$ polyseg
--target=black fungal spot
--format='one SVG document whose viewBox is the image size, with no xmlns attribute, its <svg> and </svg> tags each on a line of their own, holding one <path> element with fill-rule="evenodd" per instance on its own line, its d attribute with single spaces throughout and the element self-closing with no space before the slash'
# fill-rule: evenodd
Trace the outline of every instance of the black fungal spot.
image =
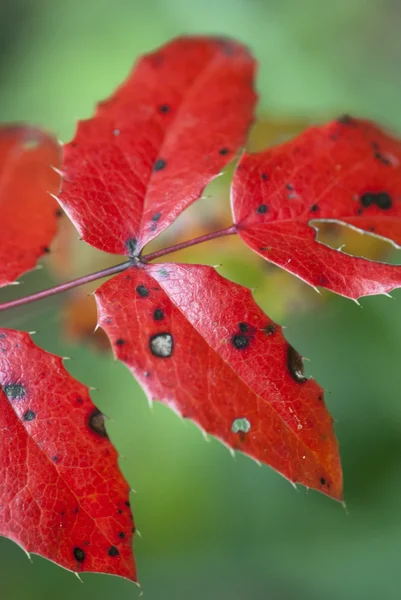
<svg viewBox="0 0 401 600">
<path fill-rule="evenodd" d="M 382 193 L 377 194 L 376 200 L 376 204 L 380 209 L 387 210 L 391 208 L 392 206 L 392 200 L 390 196 L 385 192 L 380 192 Z"/>
<path fill-rule="evenodd" d="M 249 325 L 246 323 L 242 322 L 238 324 L 238 327 L 241 332 L 247 332 L 249 329 Z"/>
<path fill-rule="evenodd" d="M 23 420 L 26 421 L 32 421 L 36 418 L 36 414 L 32 409 L 31 411 L 30 409 L 26 411 L 23 417 Z"/>
<path fill-rule="evenodd" d="M 219 150 L 219 154 L 223 156 L 228 154 L 229 153 L 229 149 L 225 147 L 224 147 Z"/>
<path fill-rule="evenodd" d="M 57 463 L 59 459 L 60 458 L 56 455 L 54 456 L 53 456 L 51 460 L 55 463 Z"/>
<path fill-rule="evenodd" d="M 268 324 L 264 329 L 263 331 L 267 334 L 265 335 L 273 335 L 276 331 L 276 326 L 273 324 Z"/>
<path fill-rule="evenodd" d="M 337 119 L 338 123 L 345 125 L 350 125 L 354 123 L 354 121 L 352 117 L 348 114 L 343 114 Z"/>
<path fill-rule="evenodd" d="M 119 535 L 120 539 L 125 539 L 125 537 L 126 537 L 124 532 L 119 532 L 118 537 Z"/>
<path fill-rule="evenodd" d="M 370 206 L 374 204 L 379 208 L 383 210 L 389 210 L 392 206 L 392 200 L 387 192 L 380 192 L 376 193 L 370 192 L 362 194 L 360 198 L 360 202 L 364 208 L 368 208 Z"/>
<path fill-rule="evenodd" d="M 63 212 L 62 209 L 57 209 L 55 212 L 55 216 L 59 218 L 63 216 Z"/>
<path fill-rule="evenodd" d="M 239 334 L 234 334 L 231 339 L 233 346 L 237 349 L 241 350 L 246 348 L 249 344 L 249 339 L 247 336 Z"/>
<path fill-rule="evenodd" d="M 75 559 L 79 562 L 83 562 L 85 559 L 85 555 L 86 557 L 84 550 L 78 547 L 74 547 L 73 552 Z"/>
<path fill-rule="evenodd" d="M 159 106 L 159 112 L 163 114 L 166 114 L 170 112 L 170 106 L 167 104 L 163 104 Z"/>
<path fill-rule="evenodd" d="M 79 396 L 76 400 L 77 404 L 83 404 L 83 399 L 80 397 Z"/>
<path fill-rule="evenodd" d="M 392 164 L 390 160 L 384 155 L 379 151 L 376 151 L 374 154 L 374 158 L 386 166 L 391 166 Z"/>
<path fill-rule="evenodd" d="M 375 232 L 375 227 L 374 226 L 370 226 L 369 229 L 370 232 Z"/>
<path fill-rule="evenodd" d="M 119 551 L 115 546 L 111 546 L 108 551 L 108 555 L 111 557 L 115 557 L 119 556 Z"/>
<path fill-rule="evenodd" d="M 123 514 L 123 511 L 120 509 L 118 509 L 118 514 Z"/>
<path fill-rule="evenodd" d="M 163 170 L 166 166 L 166 161 L 163 159 L 157 159 L 154 164 L 153 170 L 157 172 L 158 171 Z"/>
<path fill-rule="evenodd" d="M 144 297 L 148 297 L 149 295 L 149 290 L 143 285 L 138 285 L 136 288 L 136 292 L 137 292 L 139 296 Z"/>
<path fill-rule="evenodd" d="M 268 212 L 268 206 L 265 204 L 261 204 L 257 207 L 256 212 L 260 214 L 264 214 Z"/>
<path fill-rule="evenodd" d="M 96 433 L 102 437 L 108 437 L 105 426 L 105 421 L 104 416 L 99 409 L 95 408 L 91 413 L 89 417 L 88 423 L 91 430 Z"/>
<path fill-rule="evenodd" d="M 172 335 L 168 332 L 162 332 L 157 334 L 150 337 L 149 342 L 149 346 L 151 351 L 153 355 L 162 358 L 168 358 L 172 355 L 174 346 L 174 341 Z"/>
<path fill-rule="evenodd" d="M 154 310 L 153 316 L 154 320 L 159 321 L 163 320 L 165 316 L 164 311 L 160 309 L 159 308 Z"/>
<path fill-rule="evenodd" d="M 263 181 L 267 181 L 268 179 L 268 175 L 266 173 L 262 172 L 261 174 L 261 178 Z"/>
<path fill-rule="evenodd" d="M 300 354 L 290 345 L 288 345 L 287 354 L 287 366 L 291 376 L 297 383 L 306 383 L 307 379 L 304 374 L 304 367 L 302 358 Z"/>
<path fill-rule="evenodd" d="M 130 507 L 130 502 L 129 501 L 125 501 L 124 504 L 128 507 Z"/>
<path fill-rule="evenodd" d="M 121 338 L 118 338 L 116 341 L 116 345 L 119 346 L 121 346 L 125 344 L 125 340 Z"/>
<path fill-rule="evenodd" d="M 326 481 L 324 477 L 321 477 L 320 480 L 321 485 L 325 485 L 326 483 Z"/>
<path fill-rule="evenodd" d="M 310 209 L 312 213 L 313 212 L 317 212 L 319 210 L 319 206 L 317 204 L 313 204 Z"/>
<path fill-rule="evenodd" d="M 286 184 L 286 189 L 290 191 L 293 191 L 294 189 L 293 185 L 291 184 Z"/>
<path fill-rule="evenodd" d="M 160 219 L 161 215 L 160 211 L 159 213 L 156 213 L 152 215 L 152 221 L 156 222 Z"/>
<path fill-rule="evenodd" d="M 50 248 L 47 246 L 43 246 L 42 249 L 43 252 L 46 253 L 50 253 Z"/>
<path fill-rule="evenodd" d="M 144 374 L 144 376 L 148 378 L 149 376 L 150 378 L 151 373 L 149 371 L 145 371 Z"/>
<path fill-rule="evenodd" d="M 26 393 L 25 387 L 21 384 L 13 383 L 15 384 L 10 384 L 3 386 L 3 390 L 4 392 L 10 400 L 16 400 L 21 399 L 25 397 Z"/>
<path fill-rule="evenodd" d="M 323 396 L 321 393 L 318 397 L 319 402 L 320 401 L 323 401 Z"/>
<path fill-rule="evenodd" d="M 5 339 L 7 337 L 5 333 L 1 333 L 0 335 L 0 339 Z"/>
<path fill-rule="evenodd" d="M 127 240 L 126 245 L 127 250 L 130 256 L 135 256 L 137 250 L 138 242 L 136 238 L 131 238 Z"/>
</svg>

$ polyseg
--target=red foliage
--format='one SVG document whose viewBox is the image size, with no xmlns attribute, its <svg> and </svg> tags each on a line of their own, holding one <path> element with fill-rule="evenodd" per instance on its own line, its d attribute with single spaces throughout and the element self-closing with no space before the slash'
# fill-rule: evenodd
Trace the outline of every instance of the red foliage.
<svg viewBox="0 0 401 600">
<path fill-rule="evenodd" d="M 401 285 L 401 267 L 372 262 L 366 259 L 351 256 L 328 247 L 316 241 L 316 233 L 309 222 L 319 219 L 341 222 L 364 231 L 389 238 L 401 245 L 401 146 L 399 141 L 384 133 L 371 123 L 344 117 L 321 127 L 311 128 L 292 141 L 256 154 L 244 154 L 237 168 L 232 185 L 232 208 L 239 235 L 254 250 L 266 259 L 296 275 L 311 285 L 324 287 L 343 295 L 355 299 L 361 296 L 388 292 Z"/>
<path fill-rule="evenodd" d="M 21 125 L 10 126 L 0 127 L 0 216 L 2 227 L 0 250 L 0 287 L 14 282 L 19 276 L 36 265 L 37 260 L 46 253 L 57 229 L 57 216 L 60 210 L 56 201 L 49 194 L 57 194 L 60 184 L 60 177 L 51 167 L 60 167 L 61 151 L 59 144 L 54 138 L 33 127 Z"/>
<path fill-rule="evenodd" d="M 204 188 L 234 156 L 243 143 L 251 121 L 256 97 L 252 88 L 255 62 L 246 49 L 236 42 L 215 38 L 180 38 L 140 59 L 131 75 L 110 99 L 99 104 L 94 118 L 80 122 L 74 140 L 65 146 L 63 170 L 65 175 L 60 201 L 84 240 L 96 247 L 111 253 L 133 255 L 170 225 L 184 209 L 199 198 Z"/>
<path fill-rule="evenodd" d="M 62 365 L 62 359 L 38 348 L 26 333 L 2 329 L 0 336 L 0 534 L 12 539 L 27 551 L 44 556 L 73 571 L 88 571 L 116 574 L 135 580 L 136 575 L 132 549 L 133 521 L 128 501 L 129 487 L 118 469 L 116 452 L 107 436 L 102 415 L 91 402 L 87 387 L 72 378 Z"/>
<path fill-rule="evenodd" d="M 342 498 L 342 476 L 337 444 L 332 425 L 332 420 L 324 404 L 323 391 L 315 381 L 304 376 L 302 359 L 284 338 L 280 327 L 271 321 L 253 301 L 250 291 L 221 277 L 213 268 L 204 266 L 165 264 L 134 268 L 111 279 L 97 290 L 96 297 L 99 308 L 99 323 L 109 335 L 117 358 L 127 364 L 152 400 L 161 400 L 182 416 L 194 420 L 203 430 L 217 437 L 232 449 L 239 450 L 271 466 L 293 482 L 299 482 L 337 499 Z"/>
</svg>

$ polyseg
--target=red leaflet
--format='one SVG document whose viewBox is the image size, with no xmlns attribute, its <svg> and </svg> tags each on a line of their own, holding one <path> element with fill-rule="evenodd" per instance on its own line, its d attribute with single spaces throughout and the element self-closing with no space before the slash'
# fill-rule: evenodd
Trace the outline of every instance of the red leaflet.
<svg viewBox="0 0 401 600">
<path fill-rule="evenodd" d="M 234 156 L 243 143 L 252 118 L 256 98 L 252 87 L 255 64 L 247 50 L 237 42 L 215 38 L 184 38 L 177 39 L 139 60 L 132 74 L 110 99 L 99 104 L 94 118 L 80 122 L 74 140 L 65 146 L 63 170 L 65 174 L 60 201 L 84 240 L 96 247 L 112 253 L 133 255 L 170 225 L 183 210 L 200 196 L 204 188 Z"/>
<path fill-rule="evenodd" d="M 294 140 L 260 153 L 244 155 L 237 168 L 232 187 L 232 208 L 239 235 L 254 250 L 268 260 L 282 267 L 314 286 L 322 286 L 350 298 L 387 292 L 401 285 L 401 268 L 350 256 L 317 242 L 310 221 L 318 219 L 339 221 L 362 230 L 389 238 L 401 245 L 401 143 L 368 122 L 345 117 L 321 127 L 311 128 Z"/>
<path fill-rule="evenodd" d="M 108 281 L 96 292 L 100 324 L 110 337 L 116 357 L 126 363 L 144 388 L 149 398 L 160 400 L 184 417 L 192 419 L 205 431 L 217 437 L 231 448 L 242 451 L 256 459 L 267 463 L 290 480 L 319 490 L 336 499 L 342 498 L 342 476 L 337 444 L 330 415 L 325 407 L 322 389 L 315 381 L 304 376 L 302 358 L 286 341 L 279 326 L 272 322 L 253 301 L 250 291 L 223 278 L 212 267 L 188 265 L 160 264 L 132 268 Z"/>
<path fill-rule="evenodd" d="M 34 267 L 38 259 L 46 252 L 56 232 L 57 215 L 59 208 L 57 203 L 48 192 L 55 194 L 59 191 L 60 178 L 51 167 L 59 167 L 61 159 L 60 146 L 54 138 L 32 127 L 19 125 L 4 127 L 0 127 L 0 217 L 2 225 L 0 252 L 0 286 L 6 285 L 14 281 L 26 271 Z"/>
<path fill-rule="evenodd" d="M 102 415 L 93 405 L 86 387 L 71 377 L 62 365 L 62 359 L 38 348 L 26 333 L 1 329 L 0 337 L 0 534 L 12 539 L 27 551 L 49 558 L 65 568 L 78 572 L 87 571 L 115 574 L 135 580 L 136 576 L 132 548 L 133 521 L 128 501 L 129 487 L 118 469 L 117 454 L 107 436 Z"/>
</svg>

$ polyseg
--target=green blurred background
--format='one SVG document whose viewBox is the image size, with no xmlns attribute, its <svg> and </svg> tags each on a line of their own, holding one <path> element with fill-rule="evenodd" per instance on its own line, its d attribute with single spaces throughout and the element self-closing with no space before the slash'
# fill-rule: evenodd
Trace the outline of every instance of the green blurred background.
<svg viewBox="0 0 401 600">
<path fill-rule="evenodd" d="M 188 259 L 224 264 L 229 278 L 256 288 L 255 298 L 272 317 L 287 325 L 286 336 L 309 359 L 308 369 L 326 389 L 327 404 L 335 419 L 343 458 L 347 512 L 338 504 L 315 492 L 296 491 L 274 472 L 238 454 L 234 461 L 224 447 L 214 440 L 207 444 L 195 426 L 182 421 L 158 403 L 151 412 L 145 397 L 124 366 L 89 347 L 62 341 L 59 318 L 63 297 L 1 315 L 0 325 L 38 332 L 34 340 L 48 350 L 73 357 L 67 366 L 73 375 L 98 390 L 91 395 L 98 407 L 111 417 L 109 433 L 122 456 L 120 466 L 136 493 L 131 500 L 140 537 L 134 538 L 139 575 L 145 599 L 253 599 L 296 600 L 401 599 L 401 294 L 362 300 L 362 307 L 327 293 L 313 303 L 313 310 L 290 301 L 291 283 L 281 286 L 280 296 L 262 269 L 247 269 L 246 262 L 235 264 L 221 245 L 212 256 L 203 247 L 193 251 Z M 301 116 L 316 121 L 345 111 L 375 119 L 401 133 L 401 3 L 396 0 L 339 0 L 335 3 L 306 0 L 0 0 L 0 121 L 27 120 L 51 129 L 64 141 L 71 137 L 76 119 L 91 115 L 96 101 L 108 95 L 128 72 L 135 58 L 181 32 L 230 34 L 249 44 L 260 62 L 260 114 Z M 70 573 L 34 555 L 32 565 L 18 546 L 2 538 L 0 542 L 0 600 L 39 599 L 44 600 L 138 598 L 141 592 L 133 584 L 115 577 L 84 575 L 82 584 Z M 1 291 L 1 299 L 19 295 L 50 284 L 53 275 L 44 269 L 27 275 L 19 289 Z M 307 289 L 299 283 L 298 299 L 309 298 Z"/>
</svg>

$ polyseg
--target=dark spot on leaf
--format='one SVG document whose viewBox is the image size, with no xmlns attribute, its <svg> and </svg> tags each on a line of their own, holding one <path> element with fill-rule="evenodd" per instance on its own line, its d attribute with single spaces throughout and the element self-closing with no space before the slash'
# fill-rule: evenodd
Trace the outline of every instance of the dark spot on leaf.
<svg viewBox="0 0 401 600">
<path fill-rule="evenodd" d="M 173 338 L 171 334 L 167 332 L 163 332 L 157 334 L 150 337 L 149 344 L 150 349 L 153 355 L 162 358 L 167 358 L 171 356 L 173 352 L 174 343 Z"/>
<path fill-rule="evenodd" d="M 111 557 L 115 557 L 119 556 L 119 551 L 115 546 L 111 546 L 108 551 L 108 555 Z"/>
<path fill-rule="evenodd" d="M 169 272 L 164 268 L 160 268 L 158 272 L 161 276 L 166 277 L 170 276 L 169 275 Z"/>
<path fill-rule="evenodd" d="M 130 502 L 129 501 L 125 501 L 124 504 L 128 507 L 130 507 Z"/>
<path fill-rule="evenodd" d="M 36 414 L 32 409 L 31 411 L 30 409 L 26 411 L 23 417 L 24 421 L 32 421 L 36 418 Z"/>
<path fill-rule="evenodd" d="M 123 511 L 120 509 L 118 509 L 118 514 L 123 514 Z"/>
<path fill-rule="evenodd" d="M 166 161 L 163 159 L 157 159 L 154 164 L 153 170 L 157 172 L 158 171 L 163 170 L 166 166 Z"/>
<path fill-rule="evenodd" d="M 321 393 L 318 397 L 319 402 L 320 401 L 323 401 L 323 396 Z"/>
<path fill-rule="evenodd" d="M 247 336 L 239 334 L 234 334 L 231 339 L 233 346 L 237 349 L 241 350 L 246 348 L 249 344 L 249 339 Z"/>
<path fill-rule="evenodd" d="M 77 404 L 83 404 L 83 399 L 80 397 L 79 396 L 76 400 Z"/>
<path fill-rule="evenodd" d="M 127 250 L 130 256 L 135 256 L 137 249 L 138 243 L 136 238 L 131 238 L 127 240 L 126 245 Z"/>
<path fill-rule="evenodd" d="M 21 384 L 13 383 L 15 384 L 10 384 L 3 386 L 3 390 L 6 395 L 7 395 L 8 399 L 13 400 L 21 399 L 25 397 L 26 393 L 25 387 Z"/>
<path fill-rule="evenodd" d="M 376 204 L 380 209 L 387 210 L 391 208 L 392 206 L 392 200 L 390 196 L 385 192 L 382 192 L 377 194 L 376 199 Z"/>
<path fill-rule="evenodd" d="M 57 209 L 55 212 L 55 216 L 59 218 L 63 216 L 63 212 L 62 209 Z"/>
<path fill-rule="evenodd" d="M 374 158 L 386 166 L 391 166 L 392 164 L 391 160 L 379 151 L 376 151 L 374 154 Z"/>
<path fill-rule="evenodd" d="M 310 209 L 312 213 L 313 212 L 317 212 L 319 210 L 319 206 L 317 204 L 313 204 Z"/>
<path fill-rule="evenodd" d="M 307 379 L 304 374 L 304 367 L 302 358 L 300 354 L 290 345 L 288 345 L 287 354 L 287 363 L 288 369 L 292 378 L 298 383 L 306 383 Z"/>
<path fill-rule="evenodd" d="M 324 477 L 321 477 L 320 480 L 321 485 L 325 485 L 326 483 L 326 481 Z"/>
<path fill-rule="evenodd" d="M 286 184 L 286 189 L 290 191 L 293 191 L 294 189 L 293 185 L 291 184 Z"/>
<path fill-rule="evenodd" d="M 144 376 L 148 378 L 149 376 L 150 378 L 151 373 L 149 371 L 145 371 L 144 374 Z"/>
<path fill-rule="evenodd" d="M 273 324 L 269 324 L 262 330 L 268 335 L 273 335 L 276 331 L 276 326 Z"/>
<path fill-rule="evenodd" d="M 144 297 L 148 297 L 149 295 L 149 290 L 143 285 L 138 285 L 136 288 L 136 292 L 137 292 L 139 296 Z"/>
<path fill-rule="evenodd" d="M 105 426 L 105 421 L 104 416 L 99 409 L 95 408 L 90 414 L 88 422 L 90 429 L 102 437 L 108 437 Z"/>
<path fill-rule="evenodd" d="M 263 181 L 267 181 L 268 179 L 268 175 L 266 173 L 262 172 L 261 174 L 261 178 Z"/>
<path fill-rule="evenodd" d="M 152 221 L 156 222 L 160 219 L 161 215 L 160 211 L 159 213 L 156 213 L 152 215 Z"/>
<path fill-rule="evenodd" d="M 229 153 L 229 149 L 225 147 L 224 147 L 219 150 L 219 154 L 223 156 L 228 154 Z"/>
<path fill-rule="evenodd" d="M 361 203 L 364 208 L 367 208 L 373 204 L 376 204 L 377 207 L 384 210 L 389 210 L 392 206 L 392 200 L 387 192 L 380 192 L 376 193 L 368 192 L 361 195 L 360 200 Z"/>
<path fill-rule="evenodd" d="M 346 125 L 350 125 L 354 123 L 354 121 L 352 117 L 348 114 L 343 114 L 336 120 L 341 124 Z"/>
<path fill-rule="evenodd" d="M 155 309 L 153 316 L 154 320 L 159 321 L 163 320 L 165 315 L 163 311 L 163 310 L 159 309 Z"/>
<path fill-rule="evenodd" d="M 321 275 L 319 278 L 319 284 L 323 286 L 327 285 L 327 278 L 325 276 Z"/>
<path fill-rule="evenodd" d="M 167 104 L 163 104 L 159 106 L 159 112 L 163 114 L 168 114 L 166 113 L 170 112 L 170 106 Z"/>
<path fill-rule="evenodd" d="M 125 533 L 123 532 L 119 532 L 118 537 L 119 535 L 120 539 L 125 539 Z"/>
<path fill-rule="evenodd" d="M 52 461 L 55 463 L 57 463 L 59 459 L 60 458 L 56 455 L 52 457 Z"/>
<path fill-rule="evenodd" d="M 75 558 L 78 562 L 83 562 L 85 559 L 85 551 L 78 547 L 76 547 L 73 549 L 73 553 Z"/>
<path fill-rule="evenodd" d="M 242 322 L 238 324 L 238 327 L 241 332 L 247 332 L 249 329 L 249 325 L 246 323 Z"/>
<path fill-rule="evenodd" d="M 125 344 L 125 340 L 121 338 L 118 338 L 116 341 L 116 345 L 119 346 L 121 346 Z"/>
<path fill-rule="evenodd" d="M 43 246 L 42 249 L 43 252 L 46 253 L 50 253 L 50 248 L 47 246 Z"/>
<path fill-rule="evenodd" d="M 268 206 L 265 204 L 261 204 L 257 207 L 256 212 L 260 214 L 266 214 L 264 213 L 268 212 Z"/>
</svg>

